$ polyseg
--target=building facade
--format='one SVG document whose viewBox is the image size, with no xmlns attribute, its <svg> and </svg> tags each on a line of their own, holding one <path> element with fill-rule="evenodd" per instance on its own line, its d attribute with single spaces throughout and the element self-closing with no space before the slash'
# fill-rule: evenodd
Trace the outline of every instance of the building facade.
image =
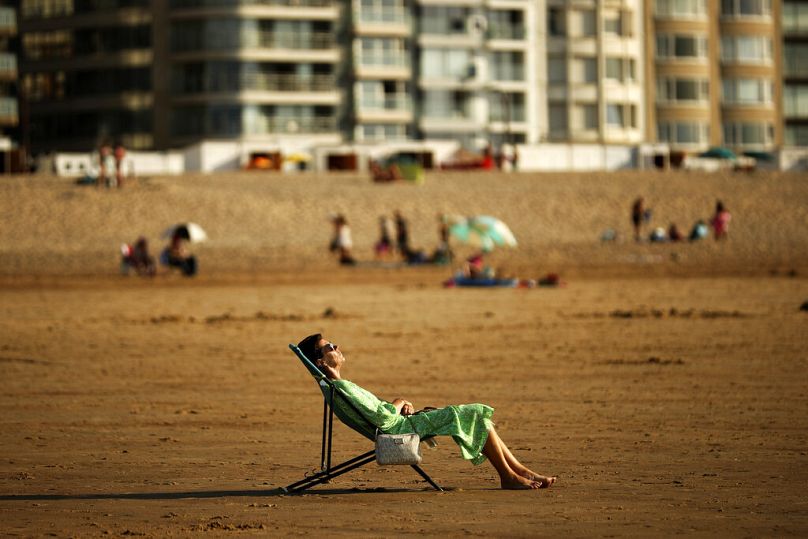
<svg viewBox="0 0 808 539">
<path fill-rule="evenodd" d="M 594 0 L 570 2 L 563 0 L 547 0 L 547 104 L 549 120 L 546 141 L 581 142 L 608 144 L 637 144 L 643 140 L 645 129 L 644 61 L 643 34 L 643 2 L 631 0 Z"/>
<path fill-rule="evenodd" d="M 18 146 L 20 141 L 20 109 L 18 100 L 17 35 L 17 17 L 15 8 L 10 6 L 0 6 L 0 152 L 5 152 L 2 161 L 2 170 L 7 172 L 11 168 L 10 155 L 10 151 Z"/>
<path fill-rule="evenodd" d="M 784 146 L 808 146 L 808 0 L 784 0 L 782 10 L 783 60 L 783 88 L 782 111 L 784 122 Z"/>
<path fill-rule="evenodd" d="M 782 143 L 781 115 L 779 106 L 782 86 L 780 82 L 781 60 L 778 15 L 779 3 L 775 0 L 647 0 L 645 45 L 648 52 L 646 95 L 648 99 L 646 139 L 666 143 L 674 150 L 699 151 L 711 146 L 725 146 L 740 151 L 771 151 Z"/>
<path fill-rule="evenodd" d="M 698 151 L 718 144 L 745 151 L 769 151 L 784 144 L 806 144 L 806 69 L 799 60 L 806 51 L 805 1 L 775 0 L 21 0 L 20 9 L 21 50 L 20 79 L 26 97 L 30 141 L 35 151 L 88 150 L 105 138 L 135 149 L 171 149 L 207 140 L 228 140 L 277 147 L 280 143 L 303 146 L 418 140 L 453 140 L 470 149 L 507 144 L 582 143 L 617 145 L 663 142 L 675 150 Z"/>
</svg>

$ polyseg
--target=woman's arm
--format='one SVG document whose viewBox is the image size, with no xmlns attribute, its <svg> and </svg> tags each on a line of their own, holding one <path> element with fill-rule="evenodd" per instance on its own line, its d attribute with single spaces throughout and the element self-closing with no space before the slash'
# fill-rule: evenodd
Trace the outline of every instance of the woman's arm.
<svg viewBox="0 0 808 539">
<path fill-rule="evenodd" d="M 411 402 L 400 398 L 396 398 L 390 403 L 395 407 L 397 412 L 401 415 L 412 415 L 415 410 Z"/>
</svg>

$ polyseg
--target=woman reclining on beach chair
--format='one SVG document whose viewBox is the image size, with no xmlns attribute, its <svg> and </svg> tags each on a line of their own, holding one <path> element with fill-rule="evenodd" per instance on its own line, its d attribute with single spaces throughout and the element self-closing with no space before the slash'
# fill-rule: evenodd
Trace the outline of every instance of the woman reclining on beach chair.
<svg viewBox="0 0 808 539">
<path fill-rule="evenodd" d="M 537 474 L 519 462 L 498 435 L 491 420 L 494 410 L 489 406 L 482 404 L 453 405 L 416 413 L 411 402 L 397 397 L 391 402 L 381 400 L 371 393 L 355 384 L 341 378 L 341 369 L 345 362 L 345 358 L 337 345 L 330 343 L 318 333 L 306 338 L 298 344 L 300 351 L 315 364 L 367 419 L 384 432 L 395 434 L 416 432 L 422 438 L 441 435 L 451 435 L 460 448 L 462 457 L 477 465 L 488 459 L 497 471 L 502 489 L 532 489 L 547 488 L 555 482 L 557 478 Z"/>
</svg>

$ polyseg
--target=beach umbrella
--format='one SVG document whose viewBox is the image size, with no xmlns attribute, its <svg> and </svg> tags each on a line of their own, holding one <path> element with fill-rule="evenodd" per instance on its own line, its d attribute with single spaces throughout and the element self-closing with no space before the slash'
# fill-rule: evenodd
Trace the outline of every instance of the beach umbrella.
<svg viewBox="0 0 808 539">
<path fill-rule="evenodd" d="M 450 235 L 463 243 L 477 247 L 486 252 L 490 252 L 497 246 L 517 247 L 517 242 L 513 234 L 507 225 L 499 219 L 489 216 L 482 215 L 465 218 L 451 215 L 446 218 L 449 229 Z"/>
<path fill-rule="evenodd" d="M 200 225 L 192 222 L 175 224 L 164 231 L 161 237 L 167 239 L 172 237 L 176 234 L 192 243 L 197 243 L 205 241 L 209 238 Z"/>
</svg>

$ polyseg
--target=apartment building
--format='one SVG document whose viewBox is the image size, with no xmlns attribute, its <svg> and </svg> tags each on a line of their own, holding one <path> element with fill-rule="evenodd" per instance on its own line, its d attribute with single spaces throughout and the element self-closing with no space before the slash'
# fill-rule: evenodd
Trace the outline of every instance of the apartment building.
<svg viewBox="0 0 808 539">
<path fill-rule="evenodd" d="M 549 119 L 545 139 L 552 141 L 616 144 L 634 144 L 642 141 L 645 133 L 644 57 L 643 26 L 643 4 L 641 0 L 577 0 L 573 2 L 562 0 L 546 0 L 547 33 L 547 103 Z"/>
<path fill-rule="evenodd" d="M 784 119 L 784 146 L 808 146 L 808 0 L 784 0 L 782 8 L 783 64 L 782 70 L 783 76 L 783 89 L 782 112 Z"/>
<path fill-rule="evenodd" d="M 153 146 L 154 98 L 152 87 L 153 74 L 152 19 L 148 1 L 118 0 L 39 0 L 20 2 L 21 59 L 20 72 L 22 90 L 27 98 L 29 138 L 34 149 L 88 150 L 102 138 L 114 138 L 132 148 L 145 148 Z"/>
<path fill-rule="evenodd" d="M 0 7 L 0 151 L 6 154 L 19 143 L 19 126 L 20 120 L 17 84 L 17 59 L 16 50 L 17 30 L 16 11 L 12 6 Z M 10 163 L 4 158 L 1 164 L 4 171 L 10 170 Z"/>
<path fill-rule="evenodd" d="M 647 114 L 648 121 L 647 140 L 668 143 L 673 150 L 696 151 L 712 146 L 727 146 L 740 151 L 768 151 L 779 145 L 782 138 L 780 103 L 780 44 L 776 37 L 779 28 L 777 13 L 779 2 L 770 0 L 646 0 L 646 47 L 650 57 L 646 64 L 648 105 Z"/>
<path fill-rule="evenodd" d="M 357 141 L 382 141 L 438 138 L 457 140 L 468 146 L 538 141 L 537 118 L 541 118 L 539 72 L 543 62 L 537 52 L 537 2 L 526 0 L 172 0 L 22 0 L 23 84 L 31 103 L 30 136 L 35 149 L 88 149 L 104 138 L 117 139 L 130 148 L 172 149 L 210 138 L 272 144 L 297 139 L 310 145 Z"/>
<path fill-rule="evenodd" d="M 24 0 L 20 1 L 21 83 L 28 100 L 30 139 L 34 150 L 87 150 L 106 137 L 135 149 L 174 149 L 205 140 L 228 140 L 277 147 L 280 142 L 307 145 L 416 140 L 454 140 L 469 148 L 550 142 L 631 145 L 648 141 L 668 143 L 674 150 L 695 151 L 722 144 L 743 151 L 771 150 L 783 144 L 805 144 L 806 132 L 804 55 L 807 46 L 804 0 L 319 0 Z"/>
</svg>

